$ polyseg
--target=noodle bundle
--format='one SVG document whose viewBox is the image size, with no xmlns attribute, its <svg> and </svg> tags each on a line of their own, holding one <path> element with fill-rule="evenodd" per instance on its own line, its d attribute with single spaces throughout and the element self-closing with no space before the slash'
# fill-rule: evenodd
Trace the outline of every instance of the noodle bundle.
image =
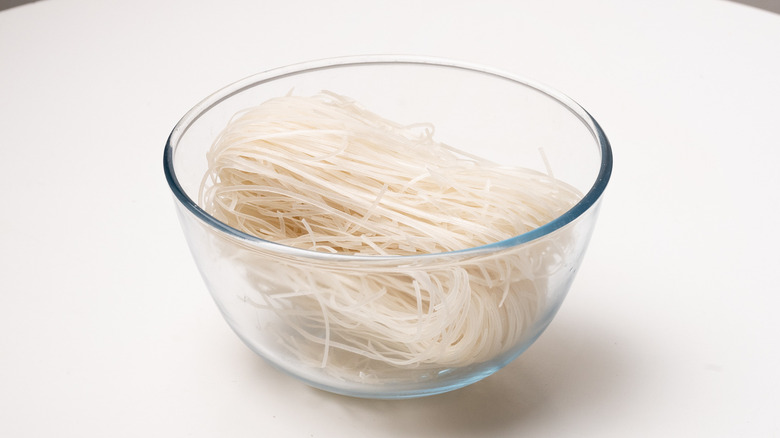
<svg viewBox="0 0 780 438">
<path fill-rule="evenodd" d="M 207 156 L 208 168 L 201 187 L 200 205 L 217 219 L 242 232 L 280 244 L 320 252 L 367 256 L 403 256 L 450 252 L 498 242 L 535 229 L 568 211 L 582 196 L 578 191 L 547 173 L 496 164 L 434 140 L 434 128 L 428 124 L 402 125 L 374 114 L 348 98 L 327 91 L 313 96 L 287 96 L 276 98 L 237 114 L 215 141 Z M 354 375 L 358 368 L 363 379 L 387 369 L 460 367 L 489 360 L 520 343 L 544 303 L 550 266 L 566 258 L 567 236 L 553 233 L 520 249 L 427 268 L 411 266 L 382 269 L 349 270 L 337 267 L 307 266 L 283 260 L 244 260 L 247 278 L 256 285 L 254 294 L 242 298 L 260 312 L 271 311 L 278 319 L 281 342 L 300 359 L 339 375 Z"/>
</svg>

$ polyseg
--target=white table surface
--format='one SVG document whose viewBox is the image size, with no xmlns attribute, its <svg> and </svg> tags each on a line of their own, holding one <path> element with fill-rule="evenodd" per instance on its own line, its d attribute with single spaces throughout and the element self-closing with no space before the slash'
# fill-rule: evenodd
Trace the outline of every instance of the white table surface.
<svg viewBox="0 0 780 438">
<path fill-rule="evenodd" d="M 780 146 L 780 15 L 719 0 L 592 0 L 501 2 L 395 1 L 133 1 L 45 0 L 0 12 L 0 410 L 0 436 L 375 437 L 540 437 L 780 436 L 780 330 L 778 201 Z M 262 70 L 311 59 L 367 53 L 404 53 L 461 59 L 527 75 L 566 92 L 595 115 L 611 139 L 615 156 L 614 173 L 586 261 L 559 315 L 538 342 L 507 368 L 475 385 L 443 395 L 404 401 L 359 400 L 314 390 L 273 370 L 245 347 L 224 323 L 199 277 L 180 230 L 162 170 L 162 148 L 172 126 L 199 99 L 234 80 Z"/>
</svg>

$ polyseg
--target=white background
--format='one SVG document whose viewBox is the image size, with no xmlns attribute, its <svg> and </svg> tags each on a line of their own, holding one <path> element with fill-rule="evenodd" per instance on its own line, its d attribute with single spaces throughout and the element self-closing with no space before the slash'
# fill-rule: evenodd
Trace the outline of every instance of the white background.
<svg viewBox="0 0 780 438">
<path fill-rule="evenodd" d="M 780 401 L 779 237 L 777 224 L 780 151 L 780 15 L 729 2 L 715 0 L 427 1 L 133 1 L 45 0 L 0 12 L 0 435 L 7 437 L 50 436 L 400 437 L 771 436 L 780 434 L 777 412 Z M 483 64 L 531 77 L 564 91 L 590 111 L 606 131 L 614 147 L 615 168 L 587 258 L 561 312 L 541 339 L 509 367 L 475 385 L 444 395 L 405 401 L 359 400 L 316 391 L 273 370 L 241 344 L 222 319 L 200 279 L 180 231 L 162 169 L 162 149 L 170 129 L 189 108 L 212 91 L 252 73 L 310 59 L 372 53 L 402 53 L 452 58 Z"/>
</svg>

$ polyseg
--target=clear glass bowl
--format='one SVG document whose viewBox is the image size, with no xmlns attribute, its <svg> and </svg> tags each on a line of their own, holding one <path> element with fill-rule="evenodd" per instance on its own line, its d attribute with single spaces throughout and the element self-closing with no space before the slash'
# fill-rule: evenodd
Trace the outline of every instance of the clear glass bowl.
<svg viewBox="0 0 780 438">
<path fill-rule="evenodd" d="M 611 175 L 612 157 L 609 142 L 596 121 L 573 100 L 546 86 L 511 74 L 450 60 L 402 56 L 365 56 L 323 60 L 265 71 L 234 83 L 209 96 L 188 112 L 174 128 L 164 150 L 164 170 L 188 244 L 203 278 L 225 320 L 248 346 L 273 366 L 317 388 L 346 395 L 371 398 L 403 398 L 423 396 L 453 390 L 483 379 L 506 365 L 528 348 L 550 323 L 562 303 L 580 265 L 595 224 L 601 197 Z M 431 122 L 439 141 L 502 164 L 521 166 L 553 175 L 584 193 L 580 202 L 548 224 L 503 241 L 453 252 L 408 256 L 362 256 L 324 253 L 290 247 L 247 235 L 213 218 L 197 203 L 199 188 L 207 168 L 206 152 L 235 113 L 291 91 L 298 95 L 311 95 L 326 89 L 353 98 L 375 113 L 399 123 Z M 388 282 L 413 291 L 421 285 L 449 281 L 458 276 L 475 297 L 456 320 L 467 324 L 481 306 L 498 316 L 503 332 L 478 342 L 494 346 L 477 354 L 459 355 L 458 340 L 426 339 L 432 360 L 406 361 L 392 351 L 375 352 L 383 358 L 354 352 L 355 341 L 369 350 L 393 337 L 401 348 L 417 348 L 429 308 L 405 315 L 404 333 L 373 333 L 360 326 L 350 333 L 349 324 L 335 325 L 335 319 L 370 318 L 375 300 L 383 300 L 382 285 Z M 327 298 L 333 290 L 354 295 L 354 305 L 337 307 Z M 488 263 L 512 265 L 511 273 L 493 277 L 482 268 Z M 445 295 L 435 310 L 447 307 Z"/>
</svg>

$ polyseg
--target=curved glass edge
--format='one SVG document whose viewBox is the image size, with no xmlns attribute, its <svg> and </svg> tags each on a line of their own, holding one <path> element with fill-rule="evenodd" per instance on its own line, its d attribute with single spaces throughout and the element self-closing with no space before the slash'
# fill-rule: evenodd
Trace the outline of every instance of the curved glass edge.
<svg viewBox="0 0 780 438">
<path fill-rule="evenodd" d="M 589 210 L 601 197 L 611 177 L 613 162 L 611 145 L 600 125 L 583 107 L 566 95 L 544 84 L 507 72 L 469 63 L 442 58 L 400 55 L 366 55 L 348 57 L 328 58 L 285 66 L 258 73 L 237 81 L 206 97 L 185 114 L 175 126 L 167 139 L 164 151 L 163 164 L 166 180 L 176 199 L 201 221 L 226 234 L 253 245 L 292 256 L 318 260 L 375 262 L 402 261 L 406 263 L 429 258 L 456 257 L 482 254 L 513 247 L 541 238 L 569 224 Z M 565 213 L 543 226 L 511 238 L 481 246 L 448 252 L 403 256 L 378 256 L 323 253 L 284 245 L 270 241 L 242 232 L 219 221 L 205 211 L 185 193 L 176 176 L 173 163 L 174 145 L 206 111 L 238 93 L 270 81 L 308 72 L 338 67 L 373 64 L 414 64 L 454 68 L 491 75 L 526 86 L 544 94 L 557 101 L 579 119 L 589 130 L 598 144 L 601 155 L 601 164 L 596 180 L 580 201 Z"/>
<path fill-rule="evenodd" d="M 536 342 L 549 325 L 558 308 L 553 311 L 543 325 L 537 329 L 536 333 L 519 348 L 509 352 L 496 359 L 492 360 L 490 365 L 486 367 L 481 366 L 485 364 L 476 364 L 475 369 L 481 369 L 477 372 L 468 373 L 457 378 L 440 381 L 433 380 L 424 384 L 411 384 L 389 387 L 375 386 L 357 383 L 349 385 L 337 386 L 324 380 L 304 376 L 294 372 L 263 354 L 255 346 L 251 339 L 245 336 L 239 328 L 234 325 L 226 311 L 220 305 L 220 310 L 228 325 L 250 351 L 256 354 L 266 363 L 278 372 L 291 377 L 309 386 L 328 392 L 345 396 L 367 399 L 389 400 L 421 398 L 454 391 L 478 382 L 496 373 L 515 360 Z"/>
</svg>

